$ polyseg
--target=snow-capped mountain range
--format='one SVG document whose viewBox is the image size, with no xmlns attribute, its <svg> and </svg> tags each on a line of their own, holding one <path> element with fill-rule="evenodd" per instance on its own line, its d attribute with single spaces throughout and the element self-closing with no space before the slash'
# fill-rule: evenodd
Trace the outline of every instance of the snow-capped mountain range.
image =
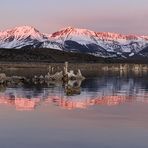
<svg viewBox="0 0 148 148">
<path fill-rule="evenodd" d="M 148 36 L 128 35 L 124 35 L 115 33 L 103 32 L 102 33 L 89 30 L 85 29 L 80 29 L 71 27 L 65 28 L 52 34 L 45 34 L 41 33 L 36 29 L 33 27 L 27 26 L 24 26 L 20 27 L 15 27 L 15 28 L 0 32 L 0 48 L 5 48 L 7 49 L 12 48 L 16 49 L 27 48 L 48 48 L 60 50 L 68 52 L 76 52 L 95 55 L 93 56 L 108 58 L 108 57 L 112 58 L 131 58 L 136 56 L 141 57 L 148 57 Z"/>
</svg>

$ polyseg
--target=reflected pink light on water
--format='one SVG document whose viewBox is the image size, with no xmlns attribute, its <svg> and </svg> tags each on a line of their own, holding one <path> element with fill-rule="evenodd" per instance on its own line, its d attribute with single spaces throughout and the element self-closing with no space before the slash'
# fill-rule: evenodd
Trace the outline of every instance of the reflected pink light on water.
<svg viewBox="0 0 148 148">
<path fill-rule="evenodd" d="M 16 110 L 21 110 L 19 111 L 28 110 L 34 110 L 37 105 L 40 101 L 41 100 L 37 98 L 32 100 L 29 100 L 25 98 L 18 98 L 14 100 L 16 101 L 15 102 Z"/>
<path fill-rule="evenodd" d="M 123 96 L 104 96 L 95 98 L 85 99 L 70 99 L 65 96 L 62 97 L 58 96 L 49 96 L 45 99 L 44 100 L 41 98 L 31 98 L 31 99 L 20 97 L 16 97 L 12 99 L 11 97 L 5 96 L 0 96 L 0 104 L 4 105 L 8 105 L 15 106 L 16 110 L 21 111 L 31 111 L 33 110 L 38 106 L 42 104 L 40 103 L 45 104 L 53 104 L 60 107 L 64 109 L 72 110 L 73 109 L 85 109 L 89 107 L 90 106 L 101 105 L 114 106 L 122 104 L 126 102 L 129 102 L 135 99 L 137 97 Z M 148 104 L 148 100 L 146 99 L 145 99 L 140 102 L 147 102 Z M 138 98 L 137 99 L 138 101 Z"/>
</svg>

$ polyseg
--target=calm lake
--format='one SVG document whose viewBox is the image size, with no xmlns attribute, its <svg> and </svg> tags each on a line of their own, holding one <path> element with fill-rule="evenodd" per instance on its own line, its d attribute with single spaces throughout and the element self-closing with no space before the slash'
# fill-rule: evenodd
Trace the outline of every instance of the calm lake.
<svg viewBox="0 0 148 148">
<path fill-rule="evenodd" d="M 89 76 L 82 82 L 69 82 L 74 88 L 74 93 L 69 93 L 64 85 L 59 83 L 51 83 L 47 85 L 35 84 L 20 84 L 16 86 L 0 86 L 0 148 L 50 148 L 106 148 L 148 148 L 148 79 L 147 74 L 130 74 L 122 75 L 120 74 L 108 73 L 106 74 L 102 74 L 95 76 Z"/>
</svg>

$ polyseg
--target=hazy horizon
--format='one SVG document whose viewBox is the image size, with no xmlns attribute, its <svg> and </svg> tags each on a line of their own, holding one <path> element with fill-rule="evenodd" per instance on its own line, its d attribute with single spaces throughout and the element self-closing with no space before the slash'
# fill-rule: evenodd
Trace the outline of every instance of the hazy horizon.
<svg viewBox="0 0 148 148">
<path fill-rule="evenodd" d="M 94 0 L 89 0 L 85 1 L 85 0 L 78 1 L 78 0 L 73 1 L 65 0 L 61 1 L 53 0 L 55 1 L 49 0 L 41 0 L 43 1 L 35 0 L 27 0 L 25 1 L 13 0 L 13 2 L 9 0 L 4 0 L 6 1 L 1 2 L 0 9 L 0 18 L 1 22 L 0 26 L 0 30 L 4 30 L 12 28 L 17 26 L 21 26 L 25 25 L 32 26 L 36 28 L 41 32 L 46 33 L 52 33 L 62 28 L 70 26 L 78 28 L 83 28 L 92 30 L 98 32 L 112 32 L 124 34 L 128 34 L 147 35 L 147 28 L 146 24 L 148 23 L 147 17 L 148 13 L 147 7 L 148 1 L 144 0 L 130 0 L 132 1 L 124 0 L 112 0 L 108 1 L 106 0 L 102 1 Z"/>
</svg>

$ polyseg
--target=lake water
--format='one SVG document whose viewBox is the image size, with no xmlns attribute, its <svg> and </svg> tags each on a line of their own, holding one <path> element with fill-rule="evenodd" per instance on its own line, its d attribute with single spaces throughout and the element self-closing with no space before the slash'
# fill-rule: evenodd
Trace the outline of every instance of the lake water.
<svg viewBox="0 0 148 148">
<path fill-rule="evenodd" d="M 78 81 L 73 93 L 68 93 L 66 88 L 60 83 L 45 85 L 29 85 L 7 86 L 0 86 L 0 148 L 50 148 L 106 148 L 148 148 L 148 80 L 147 75 L 126 75 L 124 76 L 112 74 L 112 75 L 107 74 L 88 78 L 81 83 Z M 75 82 L 70 82 L 72 86 L 75 86 Z"/>
</svg>

